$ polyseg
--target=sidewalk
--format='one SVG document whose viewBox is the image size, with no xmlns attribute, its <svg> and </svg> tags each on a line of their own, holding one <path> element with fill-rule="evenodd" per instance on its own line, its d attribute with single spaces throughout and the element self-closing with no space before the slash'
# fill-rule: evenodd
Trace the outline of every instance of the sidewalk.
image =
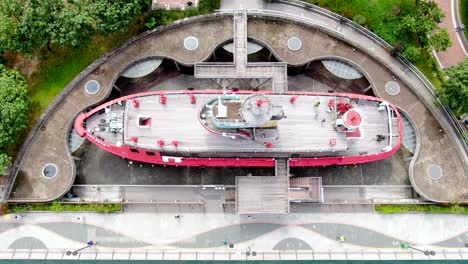
<svg viewBox="0 0 468 264">
<path fill-rule="evenodd" d="M 446 28 L 450 34 L 452 41 L 453 45 L 444 52 L 437 52 L 437 56 L 439 60 L 442 67 L 447 68 L 458 64 L 462 62 L 467 56 L 467 51 L 464 50 L 464 48 L 460 42 L 459 36 L 455 29 L 461 25 L 457 25 L 454 12 L 459 9 L 455 9 L 456 1 L 452 0 L 436 0 L 437 3 L 446 16 L 440 24 L 441 28 Z"/>
<path fill-rule="evenodd" d="M 250 216 L 233 214 L 167 213 L 132 213 L 114 214 L 76 213 L 22 213 L 20 220 L 5 216 L 0 221 L 0 252 L 9 249 L 35 249 L 46 248 L 50 250 L 63 250 L 79 248 L 89 240 L 96 241 L 96 249 L 131 249 L 144 248 L 154 250 L 176 250 L 185 251 L 202 250 L 221 251 L 227 249 L 224 240 L 235 245 L 233 251 L 248 248 L 258 251 L 284 250 L 296 250 L 300 247 L 307 246 L 314 250 L 322 250 L 334 252 L 342 252 L 346 250 L 401 250 L 400 245 L 402 241 L 421 248 L 429 248 L 439 252 L 443 249 L 463 249 L 468 242 L 468 217 L 461 215 L 416 214 L 388 215 L 369 213 L 300 214 L 268 215 L 254 215 Z M 345 236 L 345 241 L 337 240 L 341 235 Z M 296 244 L 293 240 L 302 242 Z"/>
</svg>

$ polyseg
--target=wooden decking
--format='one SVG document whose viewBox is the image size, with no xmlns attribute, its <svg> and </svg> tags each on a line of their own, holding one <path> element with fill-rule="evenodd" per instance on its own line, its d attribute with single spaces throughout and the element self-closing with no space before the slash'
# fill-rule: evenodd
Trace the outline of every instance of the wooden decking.
<svg viewBox="0 0 468 264">
<path fill-rule="evenodd" d="M 288 186 L 289 177 L 279 176 L 247 176 L 243 177 L 236 177 L 236 187 L 237 191 L 236 198 L 236 211 L 240 214 L 269 213 L 289 213 Z"/>
<path fill-rule="evenodd" d="M 272 90 L 277 93 L 284 93 L 288 91 L 287 78 L 287 66 L 284 62 L 270 63 L 248 63 L 247 58 L 247 16 L 245 12 L 238 12 L 233 16 L 234 28 L 233 41 L 234 39 L 234 63 L 199 63 L 195 65 L 194 74 L 196 78 L 231 78 L 240 79 L 244 78 L 261 79 L 272 79 Z"/>
<path fill-rule="evenodd" d="M 294 177 L 290 179 L 289 201 L 304 202 L 321 202 L 323 201 L 321 181 L 321 177 Z"/>
</svg>

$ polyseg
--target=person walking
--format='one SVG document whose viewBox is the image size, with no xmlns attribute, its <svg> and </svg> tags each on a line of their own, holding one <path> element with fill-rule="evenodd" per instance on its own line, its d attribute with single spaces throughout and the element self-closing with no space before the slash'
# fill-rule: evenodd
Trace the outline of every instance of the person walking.
<svg viewBox="0 0 468 264">
<path fill-rule="evenodd" d="M 340 235 L 338 238 L 339 241 L 343 243 L 344 241 L 345 243 L 345 236 L 344 235 Z"/>
</svg>

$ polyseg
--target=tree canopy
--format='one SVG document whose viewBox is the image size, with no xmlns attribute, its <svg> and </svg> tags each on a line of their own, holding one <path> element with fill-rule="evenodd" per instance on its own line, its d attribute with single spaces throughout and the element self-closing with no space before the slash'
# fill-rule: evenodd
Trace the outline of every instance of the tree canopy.
<svg viewBox="0 0 468 264">
<path fill-rule="evenodd" d="M 440 23 L 445 15 L 438 6 L 433 0 L 428 1 L 424 0 L 416 0 L 415 2 L 416 8 L 411 12 L 402 17 L 399 27 L 399 33 L 406 33 L 411 35 L 420 43 L 423 48 L 427 48 L 429 44 L 429 40 L 428 38 L 434 30 L 438 28 L 438 23 Z"/>
<path fill-rule="evenodd" d="M 147 4 L 148 0 L 66 0 L 9 0 L 0 2 L 0 51 L 10 51 L 30 54 L 37 49 L 50 48 L 55 45 L 74 47 L 80 47 L 88 44 L 92 35 L 97 33 L 106 35 L 118 30 L 124 31 L 126 26 Z"/>
<path fill-rule="evenodd" d="M 5 153 L 0 152 L 0 175 L 1 177 L 4 172 L 5 174 L 5 172 L 10 165 L 11 163 L 11 158 Z"/>
<path fill-rule="evenodd" d="M 75 0 L 77 5 L 81 5 L 83 9 L 87 9 L 90 15 L 95 22 L 97 31 L 103 35 L 107 35 L 115 31 L 126 31 L 126 25 L 148 5 L 148 1 L 144 0 Z"/>
<path fill-rule="evenodd" d="M 465 113 L 468 113 L 468 59 L 465 59 L 465 61 L 458 65 L 447 69 L 445 72 L 448 78 L 448 79 L 442 86 L 442 88 L 437 90 L 438 95 L 444 104 L 450 107 L 455 113 L 459 117 Z"/>
<path fill-rule="evenodd" d="M 392 45 L 406 57 L 413 62 L 417 61 L 425 51 L 429 51 L 433 48 L 437 50 L 446 50 L 451 44 L 450 37 L 445 30 L 441 30 L 438 25 L 441 22 L 445 15 L 434 0 L 304 0 L 316 4 L 317 4 L 345 16 L 366 27 L 373 31 Z"/>
<path fill-rule="evenodd" d="M 442 29 L 435 31 L 431 36 L 429 40 L 430 45 L 437 51 L 446 51 L 453 44 L 451 40 L 450 34 L 446 28 L 442 28 Z"/>
<path fill-rule="evenodd" d="M 12 145 L 16 143 L 24 129 L 28 126 L 28 118 L 27 114 L 30 101 L 27 92 L 27 85 L 22 75 L 16 70 L 8 70 L 0 63 L 0 174 L 4 171 L 9 164 L 10 160 L 8 153 Z"/>
</svg>

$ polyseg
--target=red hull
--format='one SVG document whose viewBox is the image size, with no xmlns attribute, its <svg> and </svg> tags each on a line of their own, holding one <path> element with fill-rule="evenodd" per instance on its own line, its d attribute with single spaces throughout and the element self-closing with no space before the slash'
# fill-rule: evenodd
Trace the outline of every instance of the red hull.
<svg viewBox="0 0 468 264">
<path fill-rule="evenodd" d="M 84 137 L 105 150 L 126 159 L 155 164 L 175 166 L 193 166 L 216 167 L 275 167 L 275 158 L 201 158 L 181 157 L 165 156 L 154 150 L 149 150 L 156 153 L 155 157 L 146 155 L 146 149 L 142 149 L 137 153 L 131 152 L 129 146 L 119 146 L 111 145 L 99 139 L 87 131 L 84 126 L 86 119 L 93 114 L 107 106 L 117 103 L 119 101 L 128 100 L 137 97 L 162 94 L 170 94 L 166 91 L 155 91 L 130 95 L 110 101 L 86 113 L 81 113 L 76 119 L 74 125 L 77 132 L 80 136 Z M 398 144 L 391 151 L 374 154 L 369 154 L 353 156 L 312 157 L 290 158 L 289 163 L 290 167 L 324 166 L 335 165 L 346 165 L 364 163 L 375 161 L 387 158 L 396 153 L 400 147 L 402 142 L 402 133 L 403 129 L 401 116 L 394 105 L 390 105 L 397 112 L 399 123 L 399 137 Z M 341 95 L 353 98 L 377 101 L 382 101 L 381 99 L 363 95 L 334 93 L 337 95 Z M 207 94 L 221 94 L 223 91 L 215 90 L 196 90 L 194 91 L 185 91 L 177 93 L 194 94 L 200 93 Z M 329 93 L 323 92 L 289 92 L 288 94 L 295 96 L 306 95 L 329 95 Z M 250 91 L 237 91 L 238 94 L 248 94 L 253 93 Z M 269 91 L 259 91 L 265 94 L 272 93 Z"/>
</svg>

